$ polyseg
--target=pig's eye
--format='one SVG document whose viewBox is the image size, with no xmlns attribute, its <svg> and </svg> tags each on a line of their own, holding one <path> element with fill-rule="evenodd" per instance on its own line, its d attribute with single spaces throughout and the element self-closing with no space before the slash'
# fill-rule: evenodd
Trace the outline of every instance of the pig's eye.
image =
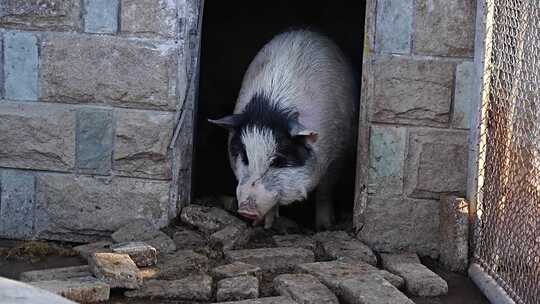
<svg viewBox="0 0 540 304">
<path fill-rule="evenodd" d="M 284 156 L 278 155 L 277 154 L 272 160 L 270 164 L 271 167 L 280 168 L 288 167 L 287 160 Z"/>
</svg>

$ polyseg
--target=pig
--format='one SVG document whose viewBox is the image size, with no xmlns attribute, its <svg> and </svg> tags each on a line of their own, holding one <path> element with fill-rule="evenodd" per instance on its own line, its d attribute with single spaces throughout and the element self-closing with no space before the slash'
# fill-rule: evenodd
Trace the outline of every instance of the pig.
<svg viewBox="0 0 540 304">
<path fill-rule="evenodd" d="M 324 35 L 308 30 L 291 30 L 277 35 L 260 50 L 249 66 L 244 76 L 233 114 L 210 122 L 229 130 L 229 162 L 238 182 L 236 191 L 239 214 L 257 224 L 264 221 L 265 228 L 270 228 L 281 206 L 305 200 L 310 192 L 315 194 L 315 225 L 318 230 L 328 229 L 332 224 L 334 219 L 332 192 L 348 154 L 353 151 L 356 132 L 355 120 L 358 91 L 352 68 L 347 59 L 336 44 Z"/>
</svg>

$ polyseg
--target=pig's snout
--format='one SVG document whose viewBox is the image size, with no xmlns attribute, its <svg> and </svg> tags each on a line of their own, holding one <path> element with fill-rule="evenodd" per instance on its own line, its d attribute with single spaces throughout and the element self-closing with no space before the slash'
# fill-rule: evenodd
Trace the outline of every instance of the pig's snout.
<svg viewBox="0 0 540 304">
<path fill-rule="evenodd" d="M 251 220 L 255 220 L 259 218 L 260 216 L 255 203 L 255 199 L 249 198 L 248 199 L 240 203 L 239 202 L 239 206 L 238 213 L 242 216 L 246 218 Z"/>
</svg>

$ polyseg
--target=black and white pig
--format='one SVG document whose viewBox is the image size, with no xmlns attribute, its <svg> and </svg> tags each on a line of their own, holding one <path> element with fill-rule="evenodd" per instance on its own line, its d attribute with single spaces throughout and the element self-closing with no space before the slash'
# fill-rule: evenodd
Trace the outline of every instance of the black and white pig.
<svg viewBox="0 0 540 304">
<path fill-rule="evenodd" d="M 315 191 L 316 213 L 315 225 L 319 229 L 329 228 L 333 220 L 332 190 L 337 180 L 347 154 L 354 149 L 357 88 L 351 67 L 337 45 L 323 35 L 307 30 L 296 30 L 283 33 L 275 37 L 260 50 L 246 72 L 233 114 L 211 122 L 229 129 L 229 160 L 238 182 L 236 193 L 239 204 L 239 214 L 258 223 L 264 220 L 266 229 L 271 227 L 279 206 L 305 200 L 311 191 Z"/>
</svg>

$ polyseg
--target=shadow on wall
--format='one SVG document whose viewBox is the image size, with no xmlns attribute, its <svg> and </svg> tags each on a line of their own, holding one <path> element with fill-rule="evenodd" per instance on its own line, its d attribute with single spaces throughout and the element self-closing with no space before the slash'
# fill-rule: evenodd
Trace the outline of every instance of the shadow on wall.
<svg viewBox="0 0 540 304">
<path fill-rule="evenodd" d="M 302 27 L 322 32 L 332 38 L 349 57 L 357 72 L 361 71 L 362 53 L 364 29 L 365 1 L 327 0 L 323 1 L 305 0 L 286 0 L 262 1 L 243 0 L 234 2 L 226 1 L 206 1 L 204 13 L 201 52 L 201 63 L 200 84 L 197 119 L 197 130 L 194 179 L 194 197 L 225 194 L 235 195 L 236 181 L 230 168 L 227 157 L 227 132 L 208 123 L 206 118 L 216 118 L 232 113 L 241 84 L 242 78 L 249 64 L 264 44 L 277 34 L 288 29 Z M 352 215 L 355 162 L 353 158 L 349 163 L 350 170 L 343 177 L 342 187 L 338 189 L 340 203 L 337 210 Z"/>
</svg>

